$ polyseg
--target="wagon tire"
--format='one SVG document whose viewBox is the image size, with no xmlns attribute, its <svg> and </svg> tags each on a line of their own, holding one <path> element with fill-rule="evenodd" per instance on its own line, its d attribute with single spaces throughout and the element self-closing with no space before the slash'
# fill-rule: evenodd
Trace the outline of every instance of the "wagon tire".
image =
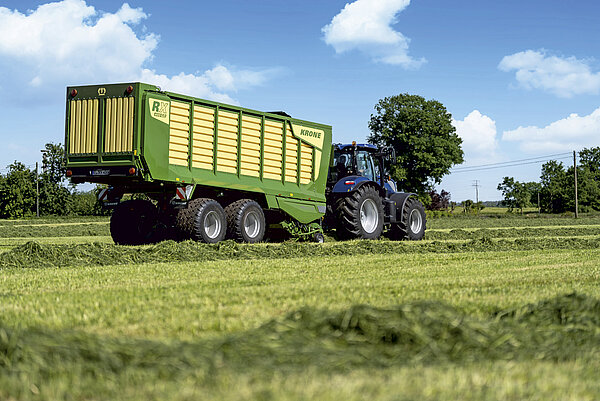
<svg viewBox="0 0 600 401">
<path fill-rule="evenodd" d="M 110 230 L 111 236 L 115 243 L 119 245 L 141 245 L 156 242 L 155 238 L 155 229 L 158 222 L 158 210 L 149 200 L 128 200 L 117 205 L 113 211 L 110 221 Z"/>
<path fill-rule="evenodd" d="M 255 243 L 262 241 L 264 237 L 266 229 L 266 219 L 262 207 L 256 201 L 249 199 L 242 199 L 232 203 L 225 208 L 225 213 L 227 220 L 227 238 L 240 242 Z"/>
<path fill-rule="evenodd" d="M 225 238 L 226 232 L 226 220 L 224 211 L 222 207 L 216 200 L 208 198 L 199 198 L 190 201 L 185 209 L 179 211 L 176 218 L 176 225 L 183 239 L 191 239 L 199 242 L 210 243 L 216 243 L 221 241 Z"/>
</svg>

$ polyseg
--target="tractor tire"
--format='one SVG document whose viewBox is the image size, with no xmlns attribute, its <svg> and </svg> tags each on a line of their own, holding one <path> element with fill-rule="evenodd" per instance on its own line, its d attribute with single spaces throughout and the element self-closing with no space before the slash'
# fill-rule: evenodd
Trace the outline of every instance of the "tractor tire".
<svg viewBox="0 0 600 401">
<path fill-rule="evenodd" d="M 414 198 L 410 197 L 406 201 L 401 214 L 401 218 L 400 222 L 392 225 L 389 232 L 389 237 L 394 240 L 421 240 L 424 236 L 426 225 L 426 217 L 424 208 L 421 202 Z"/>
<path fill-rule="evenodd" d="M 183 239 L 191 239 L 199 242 L 210 243 L 216 243 L 221 241 L 225 238 L 226 232 L 226 220 L 224 211 L 222 207 L 216 200 L 208 198 L 199 198 L 190 201 L 186 208 L 179 211 L 176 220 L 176 225 L 180 232 Z"/>
<path fill-rule="evenodd" d="M 116 206 L 111 216 L 110 223 L 110 230 L 112 238 L 117 245 L 141 245 L 156 242 L 155 235 L 155 227 L 158 221 L 158 210 L 150 201 L 144 200 L 128 200 Z"/>
<path fill-rule="evenodd" d="M 233 239 L 239 242 L 254 243 L 262 241 L 264 237 L 266 229 L 266 221 L 262 207 L 256 201 L 249 199 L 242 199 L 232 203 L 225 208 L 225 213 L 227 221 L 227 238 Z"/>
<path fill-rule="evenodd" d="M 384 218 L 383 204 L 380 196 L 377 190 L 371 186 L 367 185 L 359 188 L 355 191 L 337 200 L 335 205 L 337 221 L 337 236 L 341 239 L 351 239 L 355 238 L 366 239 L 375 239 L 379 238 L 383 230 Z"/>
</svg>

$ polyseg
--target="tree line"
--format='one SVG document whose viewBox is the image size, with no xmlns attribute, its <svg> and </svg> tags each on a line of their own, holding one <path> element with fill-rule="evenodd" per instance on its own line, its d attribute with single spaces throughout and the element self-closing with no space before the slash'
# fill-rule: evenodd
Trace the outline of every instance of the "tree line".
<svg viewBox="0 0 600 401">
<path fill-rule="evenodd" d="M 523 208 L 535 206 L 539 205 L 541 212 L 548 213 L 562 213 L 575 210 L 575 171 L 573 166 L 566 167 L 562 162 L 552 160 L 542 165 L 540 182 L 520 182 L 511 177 L 504 177 L 502 182 L 498 184 L 497 189 L 502 192 L 504 198 L 503 204 L 511 210 L 517 210 L 522 212 Z M 579 211 L 583 212 L 600 211 L 600 146 L 599 147 L 585 148 L 579 152 L 579 164 L 577 168 L 577 183 Z"/>
<path fill-rule="evenodd" d="M 41 166 L 41 171 L 37 175 L 35 169 L 31 169 L 21 162 L 16 161 L 8 166 L 6 174 L 0 174 L 0 218 L 18 218 L 36 215 L 39 194 L 39 209 L 40 215 L 96 215 L 105 214 L 98 202 L 95 190 L 87 191 L 78 191 L 75 186 L 67 183 L 65 179 L 65 170 L 64 149 L 62 144 L 47 143 L 44 148 Z"/>
</svg>

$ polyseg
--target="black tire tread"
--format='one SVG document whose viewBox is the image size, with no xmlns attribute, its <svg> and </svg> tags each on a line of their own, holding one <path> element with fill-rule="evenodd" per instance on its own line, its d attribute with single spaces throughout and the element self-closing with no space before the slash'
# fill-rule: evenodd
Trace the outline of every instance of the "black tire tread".
<svg viewBox="0 0 600 401">
<path fill-rule="evenodd" d="M 359 219 L 359 205 L 362 198 L 369 196 L 374 198 L 379 209 L 380 219 L 383 219 L 383 205 L 379 193 L 373 186 L 365 185 L 347 195 L 336 199 L 334 206 L 335 214 L 337 217 L 337 235 L 342 239 L 361 238 L 361 229 Z"/>
<path fill-rule="evenodd" d="M 411 239 L 409 234 L 408 219 L 410 211 L 415 208 L 419 209 L 423 217 L 423 233 L 425 230 L 426 222 L 424 208 L 422 204 L 416 199 L 410 196 L 406 201 L 402 210 L 401 214 L 401 218 L 399 222 L 391 225 L 390 232 L 390 238 L 394 240 L 409 240 Z"/>
<path fill-rule="evenodd" d="M 180 209 L 176 217 L 176 226 L 180 234 L 182 239 L 193 239 L 195 232 L 195 219 L 198 213 L 202 206 L 212 199 L 208 198 L 199 198 L 189 201 L 185 209 Z"/>
<path fill-rule="evenodd" d="M 247 242 L 242 231 L 242 220 L 244 212 L 249 205 L 256 205 L 262 212 L 262 209 L 258 203 L 251 199 L 240 199 L 230 204 L 224 209 L 227 222 L 227 238 L 232 239 L 238 242 Z M 264 236 L 266 222 L 263 214 L 263 234 L 258 241 L 253 242 L 258 242 L 262 240 Z"/>
<path fill-rule="evenodd" d="M 119 245 L 139 245 L 153 243 L 152 236 L 153 238 L 152 227 L 148 227 L 148 232 L 139 232 L 138 219 L 143 212 L 150 215 L 154 214 L 153 218 L 157 219 L 158 215 L 157 209 L 150 201 L 137 199 L 123 202 L 116 206 L 111 216 L 110 223 L 110 228 L 111 236 L 114 242 Z"/>
</svg>

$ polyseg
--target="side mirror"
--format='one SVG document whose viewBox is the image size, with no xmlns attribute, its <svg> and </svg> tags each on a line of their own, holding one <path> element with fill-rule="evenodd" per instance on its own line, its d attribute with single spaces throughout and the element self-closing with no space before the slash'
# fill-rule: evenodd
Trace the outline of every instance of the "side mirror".
<svg viewBox="0 0 600 401">
<path fill-rule="evenodd" d="M 396 155 L 395 150 L 393 147 L 389 146 L 387 147 L 385 147 L 382 151 L 383 154 L 384 152 L 384 157 L 386 161 L 391 162 L 395 162 L 396 160 Z"/>
</svg>

